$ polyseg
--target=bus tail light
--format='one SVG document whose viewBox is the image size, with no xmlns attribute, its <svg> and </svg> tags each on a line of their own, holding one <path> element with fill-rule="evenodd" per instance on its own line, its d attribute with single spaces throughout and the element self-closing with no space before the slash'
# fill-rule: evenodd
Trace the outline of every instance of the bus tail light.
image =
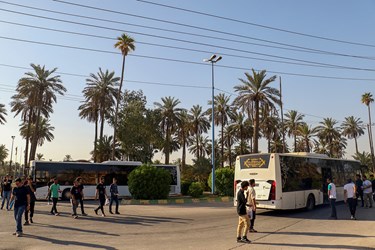
<svg viewBox="0 0 375 250">
<path fill-rule="evenodd" d="M 272 181 L 266 181 L 271 184 L 271 188 L 269 196 L 269 200 L 276 200 L 276 181 L 270 180 Z"/>
</svg>

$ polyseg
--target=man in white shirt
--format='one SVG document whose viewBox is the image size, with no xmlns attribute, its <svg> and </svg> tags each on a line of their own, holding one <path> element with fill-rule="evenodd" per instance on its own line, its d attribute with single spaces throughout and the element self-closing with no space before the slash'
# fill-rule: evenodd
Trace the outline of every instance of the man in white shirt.
<svg viewBox="0 0 375 250">
<path fill-rule="evenodd" d="M 247 205 L 249 210 L 248 213 L 250 220 L 250 225 L 249 232 L 253 232 L 255 233 L 258 231 L 254 229 L 254 224 L 256 216 L 256 193 L 254 188 L 255 186 L 255 181 L 254 179 L 250 179 L 249 182 L 250 186 L 248 190 L 247 191 Z"/>
<path fill-rule="evenodd" d="M 330 217 L 333 219 L 337 219 L 337 215 L 336 206 L 335 204 L 337 196 L 336 191 L 336 187 L 332 180 L 332 178 L 327 178 L 328 188 L 328 197 L 330 201 L 331 209 L 331 213 Z"/>
<path fill-rule="evenodd" d="M 372 208 L 373 204 L 372 197 L 372 185 L 371 180 L 370 182 L 364 174 L 363 176 L 363 182 L 362 186 L 363 190 L 363 195 L 365 203 L 366 208 Z"/>
<path fill-rule="evenodd" d="M 344 199 L 345 203 L 348 203 L 351 215 L 351 219 L 354 220 L 356 220 L 355 214 L 356 212 L 356 206 L 357 202 L 356 197 L 356 186 L 352 181 L 352 179 L 348 179 L 347 184 L 344 185 Z"/>
</svg>

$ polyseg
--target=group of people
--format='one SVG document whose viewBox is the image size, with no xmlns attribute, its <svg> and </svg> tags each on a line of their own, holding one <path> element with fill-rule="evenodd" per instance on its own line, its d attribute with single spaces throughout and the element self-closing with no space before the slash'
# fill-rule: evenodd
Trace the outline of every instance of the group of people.
<svg viewBox="0 0 375 250">
<path fill-rule="evenodd" d="M 241 189 L 237 193 L 237 212 L 239 216 L 239 220 L 237 228 L 237 242 L 240 243 L 252 243 L 247 237 L 248 232 L 256 233 L 258 231 L 254 229 L 254 224 L 256 216 L 256 193 L 254 188 L 255 186 L 255 179 L 250 179 L 249 181 L 245 181 L 241 182 Z"/>
<path fill-rule="evenodd" d="M 11 205 L 14 201 L 14 216 L 16 223 L 16 231 L 12 234 L 18 237 L 23 235 L 22 221 L 23 214 L 25 217 L 25 222 L 23 225 L 29 225 L 34 222 L 33 220 L 36 198 L 35 194 L 36 190 L 36 186 L 33 182 L 32 178 L 28 177 L 23 180 L 21 178 L 17 178 L 12 189 L 12 179 L 8 176 L 6 176 L 2 182 L 2 195 L 3 199 L 1 208 L 2 210 L 6 199 L 7 200 L 6 207 L 8 211 L 11 209 Z M 113 214 L 112 207 L 113 202 L 116 202 L 115 214 L 119 214 L 119 205 L 117 179 L 113 177 L 113 181 L 109 188 L 110 196 L 110 201 L 109 201 L 104 183 L 105 178 L 101 177 L 96 187 L 95 199 L 99 199 L 99 207 L 93 210 L 98 216 L 98 211 L 101 210 L 102 216 L 105 217 L 104 206 L 108 199 L 109 207 L 109 213 Z M 84 211 L 84 191 L 83 193 L 84 188 L 81 177 L 76 177 L 70 190 L 70 194 L 72 207 L 72 216 L 74 219 L 78 218 L 77 211 L 78 205 L 80 205 L 83 217 L 88 215 Z M 49 205 L 49 200 L 52 199 L 52 206 L 50 214 L 57 216 L 61 215 L 57 210 L 57 205 L 59 197 L 59 193 L 61 193 L 60 186 L 57 178 L 52 178 L 49 184 L 47 199 Z"/>
</svg>

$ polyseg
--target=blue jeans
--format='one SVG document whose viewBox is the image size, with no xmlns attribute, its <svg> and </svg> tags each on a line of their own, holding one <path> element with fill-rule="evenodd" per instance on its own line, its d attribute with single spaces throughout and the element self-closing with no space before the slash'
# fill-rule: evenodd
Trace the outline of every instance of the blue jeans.
<svg viewBox="0 0 375 250">
<path fill-rule="evenodd" d="M 330 199 L 331 213 L 330 217 L 335 218 L 337 218 L 336 203 L 336 199 Z"/>
<path fill-rule="evenodd" d="M 4 207 L 5 199 L 7 200 L 6 209 L 10 209 L 9 208 L 10 192 L 12 191 L 3 191 L 3 199 L 1 207 L 2 208 Z"/>
<path fill-rule="evenodd" d="M 112 210 L 112 205 L 114 201 L 116 204 L 116 212 L 120 212 L 117 210 L 119 209 L 119 205 L 118 196 L 111 196 L 110 200 L 109 209 L 110 213 Z"/>
<path fill-rule="evenodd" d="M 25 204 L 24 206 L 14 207 L 14 215 L 16 223 L 16 232 L 22 232 L 22 220 L 23 214 L 26 208 Z"/>
</svg>

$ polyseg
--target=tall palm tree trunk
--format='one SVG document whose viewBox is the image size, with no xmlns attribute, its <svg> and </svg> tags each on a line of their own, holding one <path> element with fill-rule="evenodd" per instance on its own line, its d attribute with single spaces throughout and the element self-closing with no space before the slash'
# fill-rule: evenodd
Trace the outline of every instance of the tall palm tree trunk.
<svg viewBox="0 0 375 250">
<path fill-rule="evenodd" d="M 358 147 L 357 138 L 358 137 L 354 136 L 355 146 L 356 150 L 356 154 L 357 156 L 359 152 Z"/>
<path fill-rule="evenodd" d="M 41 112 L 41 105 L 38 105 L 37 115 L 36 118 L 34 134 L 32 137 L 32 140 L 30 154 L 30 161 L 35 159 L 36 152 L 38 141 L 39 127 Z M 41 101 L 43 97 L 41 92 L 39 99 Z"/>
<path fill-rule="evenodd" d="M 253 137 L 254 142 L 253 149 L 253 153 L 258 153 L 258 146 L 259 128 L 259 102 L 257 99 L 255 102 L 255 112 L 254 129 L 254 139 Z"/>
<path fill-rule="evenodd" d="M 31 122 L 33 114 L 32 108 L 30 108 L 28 120 L 28 124 L 26 138 L 25 154 L 24 159 L 24 166 L 26 167 L 28 166 L 28 162 L 29 144 L 30 136 L 31 126 Z"/>
<path fill-rule="evenodd" d="M 182 145 L 183 146 L 182 151 L 182 157 L 181 168 L 181 172 L 185 169 L 186 161 L 186 142 L 184 139 Z"/>
<path fill-rule="evenodd" d="M 221 137 L 221 164 L 223 168 L 224 166 L 224 119 L 222 115 L 222 122 Z"/>
<path fill-rule="evenodd" d="M 294 152 L 296 152 L 297 146 L 297 139 L 295 133 L 294 135 Z"/>
<path fill-rule="evenodd" d="M 165 156 L 165 164 L 169 164 L 169 160 L 170 144 L 170 136 L 171 138 L 170 132 L 170 128 L 168 123 L 167 122 L 166 135 L 166 139 Z"/>
<path fill-rule="evenodd" d="M 95 132 L 94 147 L 94 162 L 97 162 L 97 147 L 98 137 L 97 139 L 98 135 L 98 117 L 96 117 L 95 120 Z"/>
<path fill-rule="evenodd" d="M 115 148 L 117 132 L 117 128 L 118 112 L 120 100 L 121 91 L 123 83 L 124 74 L 125 60 L 125 55 L 123 55 L 122 71 L 121 75 L 120 84 L 118 91 L 116 105 L 115 113 L 114 126 L 114 131 L 112 148 L 112 152 L 111 159 L 114 160 L 115 158 Z"/>
<path fill-rule="evenodd" d="M 369 130 L 368 128 L 369 133 L 370 147 L 372 163 L 373 167 L 372 165 L 373 172 L 375 172 L 375 162 L 374 151 L 373 142 L 372 133 L 372 129 L 371 114 L 370 105 L 368 105 L 369 124 Z"/>
</svg>

